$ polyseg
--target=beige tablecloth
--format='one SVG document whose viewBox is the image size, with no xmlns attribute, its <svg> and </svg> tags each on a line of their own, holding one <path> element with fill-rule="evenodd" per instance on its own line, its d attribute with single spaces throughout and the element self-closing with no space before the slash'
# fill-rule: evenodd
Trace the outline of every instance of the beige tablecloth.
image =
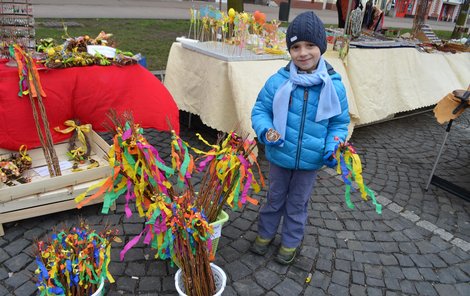
<svg viewBox="0 0 470 296">
<path fill-rule="evenodd" d="M 470 53 L 460 54 L 433 54 L 421 53 L 412 48 L 397 48 L 393 49 L 351 49 L 344 64 L 339 58 L 337 52 L 326 51 L 325 58 L 341 76 L 346 87 L 352 123 L 349 131 L 357 124 L 366 124 L 386 118 L 398 112 L 407 111 L 434 104 L 449 92 L 455 89 L 466 89 L 470 79 Z M 164 84 L 173 96 L 180 109 L 198 115 L 205 124 L 218 130 L 227 132 L 235 128 L 240 131 L 255 136 L 251 126 L 251 110 L 261 89 L 268 77 L 287 64 L 286 60 L 237 61 L 230 62 L 224 61 L 182 47 L 180 43 L 174 43 L 171 48 L 167 66 Z"/>
<path fill-rule="evenodd" d="M 408 111 L 435 104 L 444 96 L 455 89 L 466 89 L 470 81 L 470 53 L 451 54 L 447 53 L 422 53 L 413 48 L 392 48 L 390 49 L 351 49 L 347 57 L 347 73 L 354 95 L 359 117 L 359 124 L 365 124 L 380 120 L 399 112 Z"/>
</svg>

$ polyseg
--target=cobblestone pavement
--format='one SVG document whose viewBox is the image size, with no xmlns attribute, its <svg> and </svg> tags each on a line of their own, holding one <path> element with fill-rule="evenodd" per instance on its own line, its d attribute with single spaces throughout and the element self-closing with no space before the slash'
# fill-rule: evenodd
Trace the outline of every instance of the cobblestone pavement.
<svg viewBox="0 0 470 296">
<path fill-rule="evenodd" d="M 365 182 L 373 190 L 384 207 L 382 215 L 377 215 L 369 202 L 359 202 L 358 192 L 354 194 L 355 210 L 348 209 L 344 202 L 344 186 L 333 170 L 323 169 L 319 174 L 317 185 L 309 206 L 308 225 L 301 253 L 291 266 L 282 266 L 272 260 L 281 239 L 277 237 L 266 256 L 257 256 L 247 251 L 256 234 L 256 222 L 258 206 L 248 206 L 241 212 L 229 212 L 230 220 L 224 225 L 215 263 L 224 269 L 229 279 L 223 295 L 336 295 L 470 295 L 470 204 L 432 185 L 428 191 L 423 190 L 444 135 L 444 127 L 437 124 L 431 111 L 420 114 L 355 129 L 351 140 L 363 161 Z M 36 266 L 33 260 L 33 241 L 51 234 L 53 226 L 76 225 L 79 217 L 85 218 L 89 224 L 98 229 L 106 223 L 114 225 L 121 231 L 124 242 L 141 232 L 143 219 L 135 217 L 125 219 L 123 202 L 119 201 L 115 214 L 100 215 L 100 205 L 4 224 L 5 236 L 0 237 L 0 295 L 32 295 L 36 293 L 33 277 Z M 153 251 L 141 243 L 127 254 L 123 262 L 118 261 L 122 244 L 113 244 L 111 271 L 117 282 L 107 286 L 108 295 L 177 295 L 174 285 L 175 268 L 166 262 L 153 259 Z M 435 173 L 470 190 L 470 111 L 456 121 L 448 140 L 448 144 Z M 210 141 L 214 141 L 216 132 L 194 123 L 192 128 L 182 127 L 181 136 L 196 146 L 195 133 L 199 131 Z M 165 134 L 146 129 L 147 136 L 164 157 L 168 158 L 169 137 Z M 267 171 L 267 162 L 260 156 L 263 171 Z M 255 197 L 264 203 L 265 190 Z M 305 282 L 310 273 L 311 282 Z M 181 122 L 188 122 L 183 115 Z"/>
</svg>

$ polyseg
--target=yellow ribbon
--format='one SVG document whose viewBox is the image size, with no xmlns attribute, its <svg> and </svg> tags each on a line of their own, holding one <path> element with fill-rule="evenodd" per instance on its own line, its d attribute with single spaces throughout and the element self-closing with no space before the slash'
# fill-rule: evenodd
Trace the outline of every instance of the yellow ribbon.
<svg viewBox="0 0 470 296">
<path fill-rule="evenodd" d="M 78 125 L 72 120 L 68 120 L 64 122 L 64 125 L 69 127 L 62 130 L 58 127 L 55 127 L 54 130 L 61 133 L 65 134 L 69 133 L 73 131 L 77 131 L 77 135 L 79 140 L 82 144 L 84 148 L 85 154 L 87 151 L 87 147 L 86 138 L 84 133 L 86 133 L 90 132 L 92 128 L 90 124 Z"/>
<path fill-rule="evenodd" d="M 74 199 L 76 203 L 80 203 L 87 197 L 88 193 L 97 188 L 99 188 L 105 184 L 108 179 L 105 179 L 91 186 L 83 193 L 79 195 Z M 76 206 L 79 208 L 81 208 L 81 206 Z"/>
<path fill-rule="evenodd" d="M 359 157 L 357 154 L 353 154 L 355 155 L 352 155 L 351 159 L 353 166 L 353 173 L 354 171 L 355 180 L 359 188 L 361 193 L 361 197 L 365 200 L 367 200 L 367 193 L 365 189 L 365 186 L 362 175 L 362 165 Z"/>
<path fill-rule="evenodd" d="M 27 146 L 25 145 L 21 145 L 19 149 L 19 151 L 21 158 L 22 161 L 31 162 L 32 162 L 32 158 L 28 155 L 27 150 Z"/>
<path fill-rule="evenodd" d="M 111 253 L 111 244 L 108 244 L 107 248 L 106 246 L 106 255 L 108 259 L 106 263 L 106 269 L 107 275 L 106 275 L 110 283 L 114 283 L 115 281 L 110 272 L 109 271 L 109 264 L 111 260 L 110 261 L 111 256 L 110 251 Z"/>
<path fill-rule="evenodd" d="M 93 168 L 98 167 L 100 166 L 98 161 L 94 161 L 96 162 L 92 162 L 89 166 L 88 164 L 87 169 L 89 169 Z"/>
<path fill-rule="evenodd" d="M 86 147 L 77 147 L 79 148 L 70 151 L 70 153 L 72 157 L 72 159 L 77 160 L 82 160 L 83 158 L 83 156 L 86 152 Z"/>
</svg>

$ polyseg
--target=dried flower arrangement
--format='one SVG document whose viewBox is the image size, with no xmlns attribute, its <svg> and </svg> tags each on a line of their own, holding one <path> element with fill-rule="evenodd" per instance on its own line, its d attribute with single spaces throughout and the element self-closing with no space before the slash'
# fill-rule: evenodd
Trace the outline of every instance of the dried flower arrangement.
<svg viewBox="0 0 470 296">
<path fill-rule="evenodd" d="M 16 153 L 12 154 L 7 158 L 0 157 L 0 188 L 2 183 L 8 186 L 14 186 L 17 184 L 22 184 L 30 182 L 31 180 L 25 173 L 31 168 L 32 164 L 32 160 L 27 152 L 27 148 L 24 144 L 19 148 L 19 152 L 17 155 Z"/>
</svg>

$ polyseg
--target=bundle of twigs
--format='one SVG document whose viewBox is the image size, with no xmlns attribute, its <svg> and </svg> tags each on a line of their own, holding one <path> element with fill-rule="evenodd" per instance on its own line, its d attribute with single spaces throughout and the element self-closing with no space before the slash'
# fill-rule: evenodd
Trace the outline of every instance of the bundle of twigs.
<svg viewBox="0 0 470 296">
<path fill-rule="evenodd" d="M 67 155 L 71 161 L 76 161 L 82 163 L 86 160 L 88 160 L 91 153 L 91 147 L 89 138 L 87 134 L 92 130 L 91 124 L 80 125 L 80 120 L 66 120 L 63 124 L 67 127 L 64 129 L 60 129 L 58 126 L 53 129 L 57 132 L 65 134 L 72 133 L 72 135 L 69 139 L 68 144 Z M 78 147 L 76 141 L 78 139 L 80 144 Z"/>
<path fill-rule="evenodd" d="M 61 171 L 49 127 L 49 124 L 44 104 L 42 98 L 46 96 L 42 88 L 36 65 L 30 55 L 21 48 L 18 44 L 10 45 L 10 55 L 15 58 L 18 65 L 18 69 L 20 80 L 19 85 L 20 87 L 19 96 L 28 95 L 32 107 L 34 120 L 38 135 L 45 157 L 47 163 L 50 176 L 52 177 L 61 175 Z M 42 120 L 42 125 L 39 120 L 39 115 Z"/>
<path fill-rule="evenodd" d="M 146 217 L 145 227 L 141 234 L 129 241 L 120 253 L 122 261 L 126 253 L 132 247 L 144 236 L 144 243 L 148 244 L 157 250 L 156 258 L 169 259 L 182 269 L 186 289 L 189 295 L 204 296 L 213 294 L 215 287 L 213 276 L 210 266 L 208 241 L 212 232 L 206 218 L 199 208 L 194 204 L 194 191 L 190 179 L 194 164 L 187 147 L 175 134 L 172 143 L 172 168 L 168 167 L 158 155 L 158 151 L 150 145 L 143 135 L 143 131 L 140 126 L 134 123 L 131 115 L 127 114 L 125 119 L 118 117 L 114 115 L 110 116 L 115 126 L 115 134 L 112 148 L 109 154 L 111 166 L 114 172 L 101 186 L 100 190 L 94 195 L 83 201 L 80 196 L 75 199 L 82 203 L 87 202 L 97 196 L 104 194 L 104 200 L 103 211 L 108 211 L 109 206 L 120 196 L 125 194 L 126 198 L 125 212 L 129 218 L 133 213 L 127 205 L 131 200 L 135 200 L 139 215 Z M 171 182 L 172 178 L 176 178 L 176 182 Z"/>
<path fill-rule="evenodd" d="M 213 231 L 210 225 L 209 213 L 216 218 L 225 203 L 236 209 L 248 201 L 257 202 L 246 195 L 249 187 L 259 188 L 251 170 L 252 164 L 257 162 L 253 151 L 256 143 L 231 133 L 206 153 L 190 147 L 174 131 L 172 134 L 171 151 L 171 167 L 166 165 L 158 155 L 158 151 L 150 145 L 143 135 L 143 129 L 133 121 L 132 116 L 118 117 L 114 114 L 110 116 L 115 126 L 115 134 L 109 157 L 110 165 L 113 169 L 113 174 L 99 186 L 100 188 L 96 194 L 87 199 L 83 199 L 87 192 L 76 198 L 79 206 L 100 195 L 104 195 L 103 212 L 107 212 L 110 206 L 120 196 L 126 196 L 125 212 L 128 217 L 133 214 L 127 204 L 133 199 L 140 216 L 146 216 L 145 227 L 141 233 L 127 242 L 120 255 L 123 261 L 126 252 L 141 240 L 157 251 L 155 257 L 162 259 L 169 259 L 182 270 L 185 289 L 188 295 L 199 296 L 214 295 L 215 285 L 209 258 L 211 244 L 210 237 Z M 191 181 L 196 165 L 193 156 L 189 153 L 191 149 L 203 155 L 200 159 L 199 170 L 207 167 L 201 192 L 197 195 Z"/>
<path fill-rule="evenodd" d="M 117 230 L 106 229 L 98 234 L 82 221 L 79 227 L 74 227 L 60 231 L 59 233 L 53 234 L 50 240 L 46 242 L 40 241 L 36 242 L 37 251 L 36 262 L 38 266 L 36 271 L 37 277 L 37 286 L 41 295 L 65 295 L 69 296 L 90 295 L 95 292 L 103 280 L 107 279 L 112 283 L 114 280 L 108 270 L 108 266 L 110 262 L 111 242 L 116 239 Z"/>
<path fill-rule="evenodd" d="M 213 295 L 215 291 L 215 285 L 212 270 L 210 266 L 208 242 L 212 230 L 209 225 L 207 219 L 190 201 L 194 199 L 188 191 L 180 197 L 174 197 L 180 207 L 175 207 L 174 215 L 170 221 L 170 227 L 177 226 L 171 230 L 175 238 L 173 249 L 174 255 L 174 261 L 181 269 L 185 290 L 188 295 L 201 296 Z"/>
<path fill-rule="evenodd" d="M 204 172 L 203 178 L 200 186 L 197 200 L 197 204 L 206 214 L 210 222 L 215 222 L 225 204 L 236 210 L 240 208 L 248 201 L 253 204 L 257 204 L 256 200 L 248 196 L 248 191 L 251 186 L 255 192 L 259 192 L 260 186 L 255 177 L 252 171 L 253 164 L 257 166 L 259 175 L 260 182 L 264 187 L 264 180 L 253 150 L 256 146 L 256 142 L 245 137 L 240 136 L 234 132 L 229 132 L 225 137 L 219 136 L 218 140 L 216 145 L 211 145 L 212 149 L 208 152 L 196 151 L 203 155 L 197 160 L 199 164 L 198 170 Z"/>
<path fill-rule="evenodd" d="M 129 207 L 129 201 L 134 200 L 139 216 L 143 217 L 148 209 L 149 205 L 155 201 L 156 197 L 162 193 L 168 195 L 173 188 L 168 181 L 169 176 L 175 173 L 173 169 L 165 165 L 164 161 L 160 157 L 157 150 L 152 146 L 148 142 L 142 134 L 143 130 L 139 125 L 134 123 L 131 115 L 127 113 L 127 121 L 111 116 L 115 125 L 115 134 L 113 140 L 113 144 L 108 154 L 110 166 L 113 170 L 113 174 L 109 177 L 75 198 L 79 208 L 85 204 L 98 197 L 104 194 L 104 202 L 102 212 L 107 214 L 111 206 L 121 195 L 125 194 L 126 198 L 125 211 L 128 218 L 133 213 Z M 98 187 L 100 188 L 94 195 L 87 196 L 89 191 Z"/>
</svg>

